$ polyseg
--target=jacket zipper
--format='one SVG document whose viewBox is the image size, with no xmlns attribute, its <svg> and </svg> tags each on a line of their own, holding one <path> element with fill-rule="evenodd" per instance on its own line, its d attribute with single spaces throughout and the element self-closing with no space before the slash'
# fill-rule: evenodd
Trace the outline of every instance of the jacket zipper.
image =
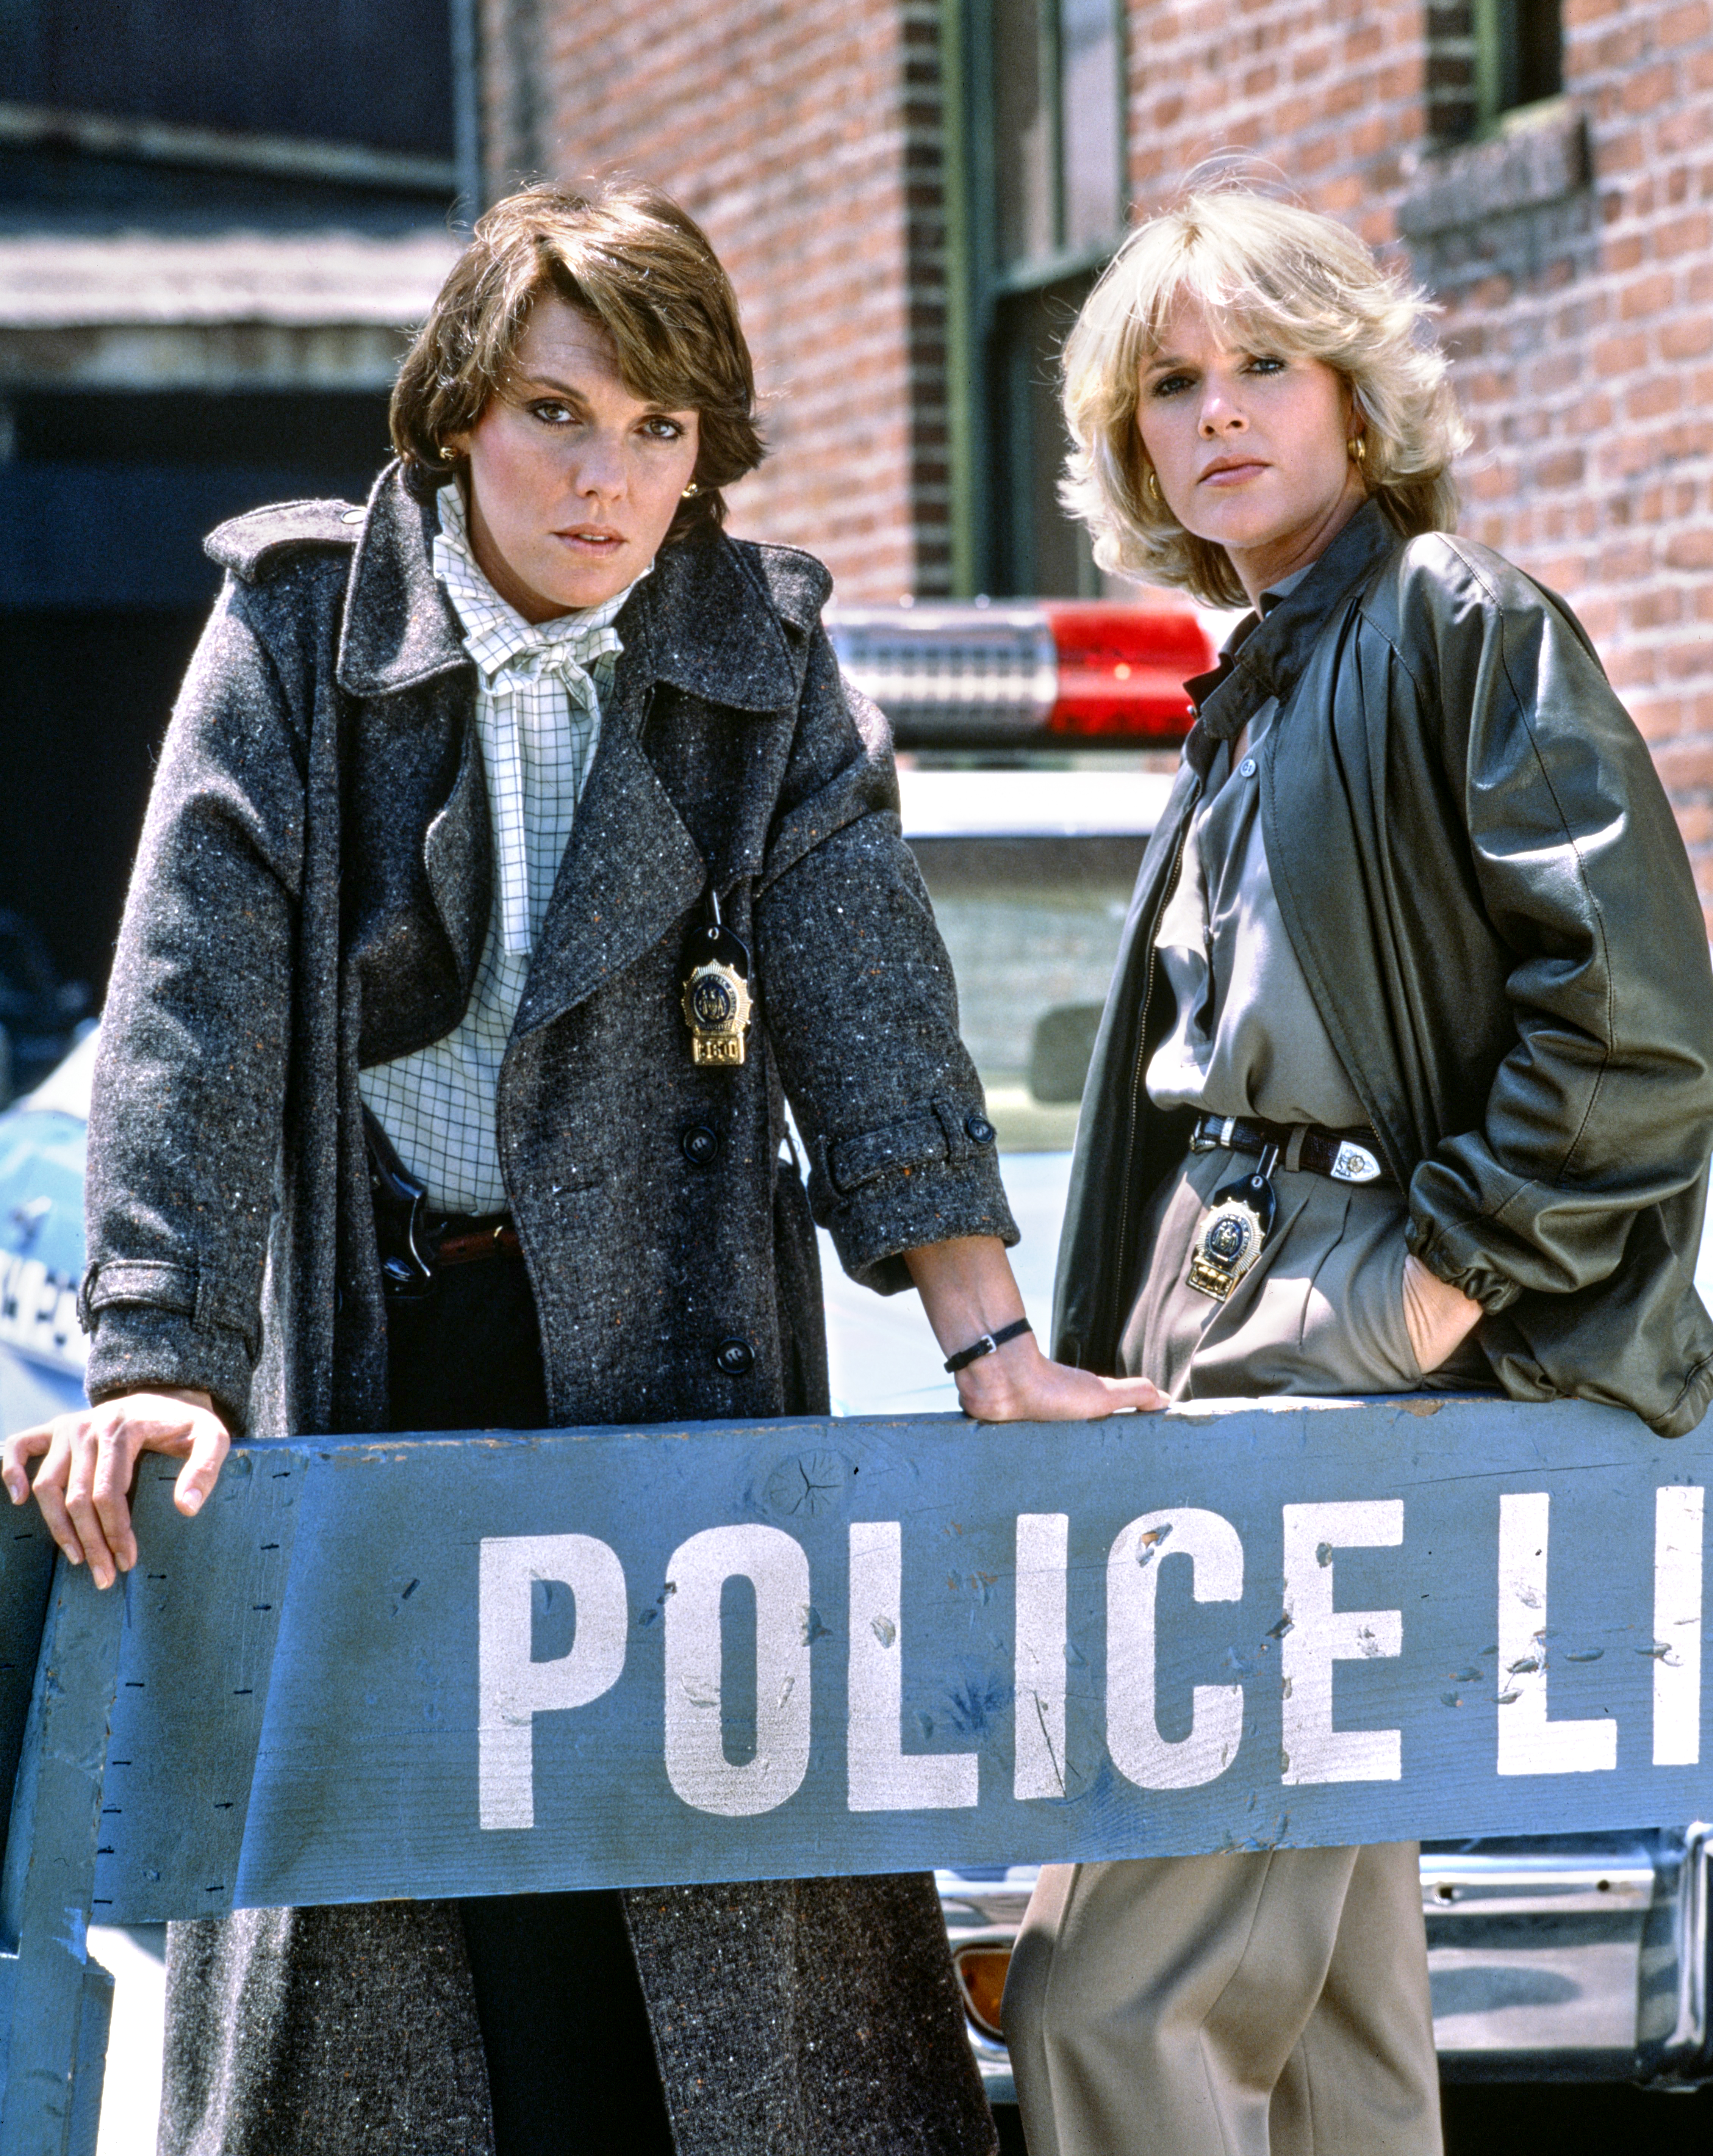
<svg viewBox="0 0 1713 2156">
<path fill-rule="evenodd" d="M 1137 1047 L 1132 1076 L 1115 1275 L 1121 1291 L 1128 1276 L 1127 1262 L 1135 1154 L 1146 1051 L 1146 1023 L 1157 962 L 1157 939 L 1159 922 L 1175 891 L 1193 815 L 1193 807 L 1179 835 L 1167 884 L 1148 927 L 1148 953 L 1138 1025 Z"/>
</svg>

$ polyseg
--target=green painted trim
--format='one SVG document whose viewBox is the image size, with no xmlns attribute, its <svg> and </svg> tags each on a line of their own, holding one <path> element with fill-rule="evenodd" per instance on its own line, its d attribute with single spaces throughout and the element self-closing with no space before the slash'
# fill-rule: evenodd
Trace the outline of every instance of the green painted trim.
<svg viewBox="0 0 1713 2156">
<path fill-rule="evenodd" d="M 1490 128 L 1507 105 L 1504 47 L 1504 28 L 1501 18 L 1502 0 L 1473 0 L 1471 13 L 1476 122 L 1478 128 Z"/>
<path fill-rule="evenodd" d="M 997 298 L 1044 289 L 1074 276 L 1101 270 L 1110 259 L 1123 236 L 1122 231 L 1078 249 L 1069 249 L 1013 265 L 992 275 L 988 288 Z"/>
</svg>

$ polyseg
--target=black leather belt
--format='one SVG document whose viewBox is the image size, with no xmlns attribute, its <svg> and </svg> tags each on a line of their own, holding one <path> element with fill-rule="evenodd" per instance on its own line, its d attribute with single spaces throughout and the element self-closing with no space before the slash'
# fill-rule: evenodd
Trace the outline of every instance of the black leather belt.
<svg viewBox="0 0 1713 2156">
<path fill-rule="evenodd" d="M 1279 1166 L 1287 1170 L 1308 1170 L 1344 1183 L 1365 1183 L 1392 1181 L 1372 1132 L 1365 1128 L 1341 1132 L 1309 1125 L 1288 1126 L 1262 1121 L 1203 1116 L 1198 1119 L 1191 1139 L 1191 1151 L 1201 1152 L 1220 1149 L 1259 1156 L 1276 1148 Z"/>
<path fill-rule="evenodd" d="M 431 1214 L 427 1209 L 425 1186 L 406 1169 L 380 1123 L 366 1106 L 362 1114 L 383 1291 L 390 1300 L 417 1300 L 430 1292 L 435 1274 L 444 1268 L 520 1255 L 521 1244 L 510 1216 L 506 1212 L 481 1216 Z"/>
</svg>

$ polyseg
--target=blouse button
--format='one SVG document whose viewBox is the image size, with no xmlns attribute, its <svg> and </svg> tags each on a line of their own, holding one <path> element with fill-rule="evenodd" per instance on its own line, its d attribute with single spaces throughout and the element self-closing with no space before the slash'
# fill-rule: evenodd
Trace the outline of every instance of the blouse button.
<svg viewBox="0 0 1713 2156">
<path fill-rule="evenodd" d="M 1253 777 L 1256 770 L 1256 759 L 1252 756 L 1245 757 L 1239 766 L 1239 774 L 1246 778 Z"/>
</svg>

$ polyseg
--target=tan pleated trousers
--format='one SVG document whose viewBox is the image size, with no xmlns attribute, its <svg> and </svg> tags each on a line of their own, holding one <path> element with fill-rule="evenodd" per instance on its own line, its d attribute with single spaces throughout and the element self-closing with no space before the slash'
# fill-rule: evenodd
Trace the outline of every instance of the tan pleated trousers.
<svg viewBox="0 0 1713 2156">
<path fill-rule="evenodd" d="M 1003 2015 L 1030 2156 L 1439 2156 L 1442 2143 L 1416 1844 L 1398 1844 L 1054 1866 L 1044 1868 L 1016 1944 Z"/>
</svg>

